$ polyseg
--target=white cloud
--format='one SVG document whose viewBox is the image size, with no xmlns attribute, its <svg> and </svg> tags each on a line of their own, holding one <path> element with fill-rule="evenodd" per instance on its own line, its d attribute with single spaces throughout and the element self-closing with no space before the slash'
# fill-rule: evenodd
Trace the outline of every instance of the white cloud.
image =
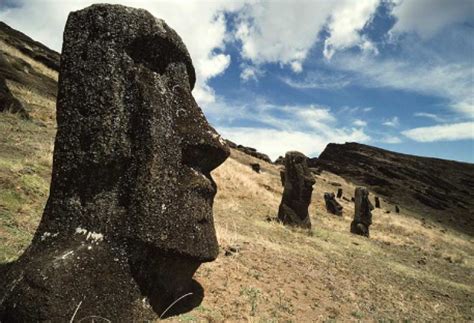
<svg viewBox="0 0 474 323">
<path fill-rule="evenodd" d="M 341 55 L 337 60 L 333 62 L 333 67 L 350 71 L 355 73 L 357 78 L 358 84 L 368 87 L 387 87 L 405 90 L 445 98 L 449 100 L 448 105 L 456 112 L 464 115 L 465 117 L 474 118 L 474 102 L 473 89 L 474 67 L 471 61 L 463 63 L 453 63 L 428 59 L 420 60 L 407 59 L 403 61 L 390 59 L 378 60 L 369 57 Z"/>
<path fill-rule="evenodd" d="M 360 35 L 360 31 L 371 19 L 381 0 L 361 0 L 355 1 L 349 0 L 327 1 L 320 0 L 316 1 L 267 1 L 257 0 L 248 5 L 239 14 L 236 38 L 242 42 L 242 56 L 256 64 L 271 63 L 280 63 L 284 65 L 289 65 L 294 72 L 298 73 L 303 70 L 303 63 L 307 56 L 309 51 L 318 39 L 319 34 L 326 26 L 330 36 L 326 39 L 325 53 L 328 58 L 338 50 L 356 46 L 369 50 L 374 50 L 369 41 Z"/>
<path fill-rule="evenodd" d="M 418 112 L 413 114 L 415 115 L 413 116 L 418 117 L 431 119 L 438 122 L 446 122 L 446 119 L 443 118 L 435 114 L 431 113 L 422 112 Z"/>
<path fill-rule="evenodd" d="M 461 122 L 463 123 L 458 123 L 432 126 L 416 128 L 408 130 L 402 132 L 403 135 L 413 140 L 420 142 L 452 141 L 459 140 L 474 140 L 474 122 Z"/>
<path fill-rule="evenodd" d="M 206 112 L 210 119 L 215 121 L 216 129 L 225 137 L 240 144 L 246 145 L 256 148 L 260 151 L 266 153 L 273 159 L 289 150 L 298 150 L 309 156 L 314 156 L 321 152 L 329 142 L 336 142 L 340 143 L 348 141 L 368 142 L 372 139 L 360 128 L 344 127 L 339 125 L 338 121 L 329 108 L 315 105 L 301 106 L 282 106 L 270 104 L 261 101 L 248 105 L 233 106 L 226 109 L 211 106 Z M 233 127 L 228 125 L 234 124 L 235 119 L 245 120 L 248 124 L 259 123 L 259 127 Z"/>
<path fill-rule="evenodd" d="M 390 144 L 397 144 L 402 143 L 402 141 L 399 137 L 395 136 L 391 136 L 390 135 L 383 137 L 380 141 L 380 142 Z"/>
<path fill-rule="evenodd" d="M 242 70 L 240 75 L 241 81 L 246 82 L 250 80 L 257 81 L 261 76 L 265 74 L 263 70 L 256 66 L 244 64 L 241 65 Z"/>
<path fill-rule="evenodd" d="M 461 22 L 472 17 L 473 9 L 474 6 L 472 0 L 392 0 L 395 4 L 392 13 L 397 19 L 397 21 L 392 29 L 391 33 L 400 33 L 414 31 L 423 38 L 429 38 L 444 27 L 457 22 Z"/>
<path fill-rule="evenodd" d="M 273 161 L 279 156 L 284 155 L 287 151 L 296 150 L 301 152 L 310 157 L 316 156 L 323 151 L 328 143 L 361 142 L 365 142 L 369 140 L 368 136 L 360 130 L 349 132 L 342 136 L 337 136 L 330 138 L 306 132 L 282 130 L 278 129 L 266 128 L 236 127 L 218 127 L 218 131 L 226 138 L 244 145 L 254 147 L 259 151 L 268 154 Z"/>
<path fill-rule="evenodd" d="M 364 127 L 367 126 L 367 122 L 359 119 L 357 119 L 353 121 L 353 125 L 360 127 Z"/>
<path fill-rule="evenodd" d="M 281 79 L 284 83 L 293 88 L 300 89 L 340 89 L 349 85 L 350 84 L 350 80 L 344 76 L 340 75 L 336 72 L 329 74 L 330 73 L 314 72 L 309 72 L 303 80 L 296 80 L 292 78 L 286 77 L 282 77 Z"/>
<path fill-rule="evenodd" d="M 192 57 L 197 76 L 197 82 L 194 92 L 195 97 L 200 104 L 207 104 L 215 100 L 215 92 L 206 84 L 209 80 L 225 71 L 230 63 L 230 56 L 223 53 L 215 53 L 216 49 L 224 50 L 226 37 L 228 32 L 225 19 L 224 12 L 234 12 L 242 8 L 244 1 L 173 1 L 113 0 L 108 2 L 121 4 L 133 7 L 148 9 L 155 17 L 164 19 L 183 39 Z M 30 1 L 20 0 L 17 7 L 0 11 L 0 20 L 25 33 L 33 38 L 56 50 L 60 51 L 62 40 L 62 35 L 67 16 L 70 11 L 79 10 L 91 4 L 104 2 L 99 0 L 72 0 L 68 1 L 42 0 Z"/>
<path fill-rule="evenodd" d="M 399 118 L 395 116 L 391 118 L 382 123 L 384 125 L 390 127 L 394 127 L 394 128 L 398 127 L 400 123 L 399 122 Z"/>
<path fill-rule="evenodd" d="M 371 21 L 372 17 L 376 10 L 379 4 L 379 0 L 367 0 L 363 1 L 351 1 L 350 5 L 349 5 L 343 1 L 335 1 L 336 7 L 331 16 L 328 26 L 328 31 L 330 35 L 325 41 L 323 54 L 328 60 L 334 55 L 335 51 L 357 46 L 359 46 L 362 50 L 370 52 L 377 52 L 375 46 L 367 39 L 361 36 L 359 32 L 367 23 Z"/>
</svg>

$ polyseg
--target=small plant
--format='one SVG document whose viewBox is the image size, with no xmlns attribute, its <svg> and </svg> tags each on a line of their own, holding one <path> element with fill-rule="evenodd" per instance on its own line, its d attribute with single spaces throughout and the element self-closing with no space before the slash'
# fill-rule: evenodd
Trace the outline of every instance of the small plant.
<svg viewBox="0 0 474 323">
<path fill-rule="evenodd" d="M 290 299 L 284 297 L 284 293 L 283 290 L 279 289 L 278 292 L 278 301 L 277 306 L 279 311 L 282 311 L 287 313 L 291 315 L 295 314 L 294 313 Z"/>
<path fill-rule="evenodd" d="M 358 319 L 362 319 L 364 316 L 362 312 L 358 311 L 354 311 L 350 314 L 354 317 Z"/>
<path fill-rule="evenodd" d="M 257 308 L 259 295 L 260 295 L 260 290 L 257 288 L 251 287 L 249 288 L 242 288 L 241 292 L 239 293 L 242 295 L 246 295 L 248 298 L 251 306 L 251 310 L 250 314 L 251 316 L 255 316 Z"/>
</svg>

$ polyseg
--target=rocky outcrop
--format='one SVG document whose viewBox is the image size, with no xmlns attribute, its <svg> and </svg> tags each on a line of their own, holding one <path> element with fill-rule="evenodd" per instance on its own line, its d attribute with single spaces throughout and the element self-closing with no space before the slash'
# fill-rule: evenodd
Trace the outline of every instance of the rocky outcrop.
<svg viewBox="0 0 474 323">
<path fill-rule="evenodd" d="M 241 145 L 235 143 L 229 140 L 225 140 L 229 147 L 236 149 L 246 154 L 262 160 L 269 163 L 273 163 L 272 162 L 268 155 L 259 152 L 254 148 Z"/>
<path fill-rule="evenodd" d="M 213 223 L 212 208 L 216 186 L 209 173 L 229 156 L 229 148 L 207 121 L 191 94 L 196 79 L 190 56 L 179 36 L 161 20 L 143 10 L 114 5 L 94 5 L 70 14 L 65 28 L 57 110 L 58 129 L 56 138 L 50 195 L 42 219 L 31 244 L 17 262 L 10 265 L 0 278 L 0 322 L 58 321 L 81 320 L 95 316 L 112 321 L 130 322 L 156 319 L 173 301 L 184 295 L 188 296 L 173 307 L 172 311 L 183 311 L 199 303 L 203 296 L 202 288 L 191 278 L 201 263 L 214 260 L 219 252 Z"/>
<path fill-rule="evenodd" d="M 368 197 L 369 193 L 365 187 L 357 187 L 355 190 L 355 196 L 354 200 L 355 204 L 354 217 L 353 221 L 351 222 L 350 231 L 352 233 L 364 236 L 369 237 L 369 228 L 372 223 L 372 214 L 371 212 L 374 208 L 371 203 Z"/>
<path fill-rule="evenodd" d="M 474 234 L 474 213 L 469 211 L 474 209 L 474 164 L 402 154 L 356 143 L 347 143 L 345 144 L 329 144 L 319 157 L 317 161 L 317 167 L 336 174 L 358 185 L 362 185 L 375 192 L 390 204 L 397 204 L 403 208 L 426 213 L 430 217 L 447 225 L 470 234 Z M 432 210 L 426 212 L 427 207 Z"/>
<path fill-rule="evenodd" d="M 326 192 L 325 194 L 324 192 L 324 197 L 326 208 L 326 210 L 330 213 L 335 215 L 342 216 L 343 207 L 336 201 L 334 193 L 330 193 Z"/>
<path fill-rule="evenodd" d="M 285 169 L 284 174 L 282 177 L 282 183 L 284 186 L 284 190 L 281 203 L 279 207 L 278 219 L 285 224 L 293 225 L 305 228 L 311 228 L 311 224 L 308 212 L 308 208 L 311 201 L 312 187 L 315 182 L 313 176 L 309 170 L 306 161 L 307 159 L 305 155 L 299 152 L 294 151 L 290 152 L 287 152 L 285 156 Z"/>
</svg>

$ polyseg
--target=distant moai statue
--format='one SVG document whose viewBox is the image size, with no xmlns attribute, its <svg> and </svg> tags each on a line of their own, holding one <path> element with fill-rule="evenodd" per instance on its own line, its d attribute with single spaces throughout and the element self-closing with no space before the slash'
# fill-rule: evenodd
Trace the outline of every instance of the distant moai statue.
<svg viewBox="0 0 474 323">
<path fill-rule="evenodd" d="M 380 202 L 379 196 L 378 198 L 376 195 L 375 200 L 375 208 L 379 208 L 381 207 Z"/>
<path fill-rule="evenodd" d="M 400 209 L 398 205 L 395 205 L 395 211 L 396 213 L 400 213 Z"/>
<path fill-rule="evenodd" d="M 337 198 L 341 198 L 343 193 L 343 192 L 342 188 L 338 188 L 337 194 Z"/>
<path fill-rule="evenodd" d="M 312 192 L 315 181 L 307 165 L 307 158 L 303 153 L 292 151 L 285 154 L 285 170 L 282 178 L 282 184 L 284 184 L 284 190 L 281 203 L 279 209 L 278 216 L 279 220 L 285 224 L 299 226 L 305 228 L 311 228 L 311 224 L 308 212 L 308 209 L 311 199 Z"/>
<path fill-rule="evenodd" d="M 327 211 L 333 214 L 340 216 L 342 216 L 342 212 L 343 208 L 336 200 L 335 198 L 335 194 L 331 192 L 332 193 L 324 193 L 324 198 Z"/>
<path fill-rule="evenodd" d="M 374 208 L 370 202 L 368 198 L 369 192 L 365 187 L 357 187 L 355 191 L 355 209 L 354 218 L 351 224 L 350 231 L 352 233 L 364 236 L 369 237 L 369 227 L 372 223 L 372 216 L 371 212 Z"/>
</svg>

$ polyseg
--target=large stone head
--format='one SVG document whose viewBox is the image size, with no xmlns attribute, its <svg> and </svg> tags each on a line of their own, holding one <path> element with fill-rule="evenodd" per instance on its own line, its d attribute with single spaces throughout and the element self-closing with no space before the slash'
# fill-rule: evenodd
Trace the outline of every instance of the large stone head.
<svg viewBox="0 0 474 323">
<path fill-rule="evenodd" d="M 190 56 L 180 37 L 162 20 L 156 18 L 146 11 L 115 5 L 95 5 L 70 14 L 65 28 L 57 109 L 58 129 L 54 154 L 53 175 L 50 198 L 39 231 L 73 230 L 78 227 L 99 232 L 110 238 L 155 249 L 167 254 L 184 256 L 202 262 L 215 259 L 218 249 L 212 215 L 212 207 L 216 186 L 209 173 L 228 157 L 229 149 L 214 129 L 209 125 L 191 93 L 196 79 Z"/>
</svg>

